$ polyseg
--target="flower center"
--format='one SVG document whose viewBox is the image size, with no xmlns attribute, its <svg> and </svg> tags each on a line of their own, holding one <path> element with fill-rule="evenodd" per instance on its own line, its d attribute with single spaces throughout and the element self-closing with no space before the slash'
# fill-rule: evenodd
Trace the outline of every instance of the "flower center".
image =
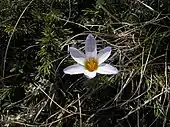
<svg viewBox="0 0 170 127">
<path fill-rule="evenodd" d="M 96 59 L 91 57 L 91 58 L 88 59 L 85 63 L 85 67 L 88 71 L 93 72 L 93 71 L 97 70 L 98 66 L 98 61 Z"/>
</svg>

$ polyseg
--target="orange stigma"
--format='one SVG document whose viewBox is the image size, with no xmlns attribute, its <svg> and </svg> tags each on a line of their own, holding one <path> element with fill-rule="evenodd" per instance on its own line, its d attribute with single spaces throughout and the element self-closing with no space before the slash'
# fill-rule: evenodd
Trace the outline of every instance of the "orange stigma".
<svg viewBox="0 0 170 127">
<path fill-rule="evenodd" d="M 97 70 L 98 66 L 98 61 L 94 58 L 92 57 L 88 59 L 85 63 L 85 67 L 88 71 L 92 72 L 96 70 Z"/>
</svg>

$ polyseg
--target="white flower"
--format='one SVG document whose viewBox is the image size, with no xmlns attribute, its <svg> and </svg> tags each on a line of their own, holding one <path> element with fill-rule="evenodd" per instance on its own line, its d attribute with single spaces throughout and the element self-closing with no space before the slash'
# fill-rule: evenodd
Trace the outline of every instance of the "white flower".
<svg viewBox="0 0 170 127">
<path fill-rule="evenodd" d="M 84 74 L 88 78 L 94 78 L 96 75 L 96 73 L 103 74 L 117 74 L 118 72 L 117 68 L 114 67 L 108 64 L 102 62 L 104 62 L 110 56 L 111 52 L 111 47 L 107 47 L 105 48 L 97 54 L 97 50 L 96 41 L 92 34 L 89 34 L 86 39 L 85 44 L 85 54 L 77 49 L 73 47 L 71 47 L 69 48 L 71 57 L 77 62 L 77 64 L 71 65 L 64 69 L 64 73 L 72 75 L 77 74 Z"/>
</svg>

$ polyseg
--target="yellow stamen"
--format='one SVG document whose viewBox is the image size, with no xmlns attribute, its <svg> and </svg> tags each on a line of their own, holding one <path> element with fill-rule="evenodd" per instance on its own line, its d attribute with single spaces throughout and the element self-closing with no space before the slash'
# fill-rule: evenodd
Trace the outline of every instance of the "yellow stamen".
<svg viewBox="0 0 170 127">
<path fill-rule="evenodd" d="M 85 67 L 88 71 L 93 72 L 93 71 L 97 70 L 98 66 L 98 61 L 94 58 L 89 58 L 85 63 Z"/>
</svg>

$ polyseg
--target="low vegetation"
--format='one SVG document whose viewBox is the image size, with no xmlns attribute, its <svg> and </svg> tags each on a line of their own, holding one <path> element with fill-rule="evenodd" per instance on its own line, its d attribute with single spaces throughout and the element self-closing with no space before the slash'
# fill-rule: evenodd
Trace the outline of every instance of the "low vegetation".
<svg viewBox="0 0 170 127">
<path fill-rule="evenodd" d="M 0 2 L 0 98 L 0 125 L 6 127 L 97 127 L 166 127 L 170 126 L 170 98 L 169 94 L 170 90 L 169 84 L 170 70 L 170 59 L 169 55 L 170 51 L 170 2 L 166 0 L 96 0 L 92 1 L 74 0 L 5 0 Z M 107 62 L 117 68 L 120 72 L 116 75 L 98 75 L 92 79 L 88 79 L 83 75 L 68 75 L 64 74 L 63 69 L 76 62 L 71 58 L 68 51 L 69 47 L 75 47 L 84 52 L 84 42 L 89 32 L 95 36 L 97 41 L 98 51 L 107 46 L 112 46 L 112 52 Z"/>
</svg>

